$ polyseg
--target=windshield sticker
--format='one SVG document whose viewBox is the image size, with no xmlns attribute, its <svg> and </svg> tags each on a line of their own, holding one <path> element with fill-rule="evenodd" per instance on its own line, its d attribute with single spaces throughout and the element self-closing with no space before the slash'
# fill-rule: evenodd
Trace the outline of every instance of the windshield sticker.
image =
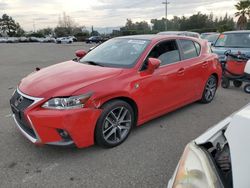
<svg viewBox="0 0 250 188">
<path fill-rule="evenodd" d="M 225 38 L 225 34 L 224 36 L 223 34 L 218 37 L 221 39 Z"/>
<path fill-rule="evenodd" d="M 137 44 L 141 44 L 142 45 L 146 43 L 146 41 L 140 40 L 129 40 L 128 43 Z"/>
</svg>

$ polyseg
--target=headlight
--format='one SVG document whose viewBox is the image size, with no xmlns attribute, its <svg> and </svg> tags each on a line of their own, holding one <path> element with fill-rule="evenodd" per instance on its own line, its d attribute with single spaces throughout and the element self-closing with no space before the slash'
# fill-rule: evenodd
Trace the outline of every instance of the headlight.
<svg viewBox="0 0 250 188">
<path fill-rule="evenodd" d="M 223 187 L 223 186 L 217 173 L 215 167 L 210 159 L 206 153 L 194 143 L 189 143 L 191 144 L 188 144 L 185 150 L 177 168 L 174 179 L 173 178 L 172 183 L 170 179 L 169 187 L 180 188 L 196 188 L 200 187 L 205 188 L 214 188 Z"/>
<path fill-rule="evenodd" d="M 88 99 L 90 98 L 92 94 L 91 93 L 89 94 L 77 96 L 75 96 L 64 98 L 53 98 L 46 102 L 41 106 L 44 108 L 52 109 L 65 110 L 72 109 L 83 108 Z"/>
</svg>

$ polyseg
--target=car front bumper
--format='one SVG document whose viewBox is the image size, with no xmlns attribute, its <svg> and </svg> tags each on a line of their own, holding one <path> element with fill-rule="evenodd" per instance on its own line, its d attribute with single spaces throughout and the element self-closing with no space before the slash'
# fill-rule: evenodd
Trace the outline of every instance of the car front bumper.
<svg viewBox="0 0 250 188">
<path fill-rule="evenodd" d="M 25 109 L 22 109 L 22 104 L 14 106 L 16 101 L 11 99 L 11 106 L 13 113 L 13 117 L 16 124 L 18 128 L 25 137 L 33 143 L 39 145 L 47 144 L 52 145 L 62 145 L 64 146 L 74 144 L 78 147 L 81 148 L 90 146 L 94 144 L 94 134 L 96 123 L 98 118 L 101 113 L 101 109 L 86 108 L 67 110 L 59 110 L 45 109 L 40 106 L 47 100 L 40 98 L 36 98 L 28 96 L 23 93 L 17 89 L 18 96 L 22 96 L 25 103 L 25 99 L 35 101 Z M 69 134 L 66 140 L 60 133 L 60 131 L 64 131 Z M 21 110 L 17 109 L 20 108 Z"/>
</svg>

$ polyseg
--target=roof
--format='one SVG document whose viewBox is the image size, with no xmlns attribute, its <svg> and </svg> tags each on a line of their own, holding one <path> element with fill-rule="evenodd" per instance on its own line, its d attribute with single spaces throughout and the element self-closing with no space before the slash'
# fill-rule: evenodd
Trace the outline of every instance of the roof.
<svg viewBox="0 0 250 188">
<path fill-rule="evenodd" d="M 192 34 L 200 34 L 196 32 L 186 31 L 164 31 L 162 32 L 157 33 L 160 34 L 183 34 L 187 33 Z"/>
<path fill-rule="evenodd" d="M 149 35 L 135 35 L 125 36 L 119 37 L 117 38 L 131 39 L 147 40 L 151 40 L 159 38 L 157 35 L 147 34 Z"/>
<path fill-rule="evenodd" d="M 223 32 L 223 34 L 230 34 L 233 33 L 231 34 L 236 33 L 250 33 L 250 30 L 234 30 L 236 31 L 231 31 Z"/>
<path fill-rule="evenodd" d="M 206 33 L 201 33 L 202 36 L 202 34 L 205 35 L 218 34 L 221 34 L 218 32 L 204 32 Z"/>
<path fill-rule="evenodd" d="M 177 39 L 186 38 L 194 40 L 195 38 L 196 40 L 196 38 L 185 36 L 169 35 L 165 35 L 149 34 L 147 35 L 134 35 L 126 36 L 118 37 L 116 38 L 131 39 L 144 40 L 148 40 L 152 41 L 153 40 L 158 41 L 164 39 L 174 39 L 172 38 Z"/>
</svg>

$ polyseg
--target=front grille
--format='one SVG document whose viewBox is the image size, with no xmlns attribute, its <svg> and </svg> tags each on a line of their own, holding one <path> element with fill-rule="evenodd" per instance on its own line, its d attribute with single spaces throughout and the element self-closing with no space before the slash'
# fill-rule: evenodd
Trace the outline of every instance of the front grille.
<svg viewBox="0 0 250 188">
<path fill-rule="evenodd" d="M 34 138 L 36 138 L 36 135 L 34 131 L 31 126 L 26 119 L 24 113 L 25 109 L 31 105 L 34 101 L 34 100 L 29 99 L 21 95 L 16 91 L 10 100 L 10 102 L 11 108 L 16 120 L 22 129 L 27 133 Z"/>
<path fill-rule="evenodd" d="M 23 111 L 35 101 L 24 97 L 21 95 L 16 91 L 15 92 L 11 99 L 10 98 L 10 103 L 14 105 L 15 107 L 21 111 Z M 24 100 L 20 100 L 22 101 L 17 103 L 15 102 L 18 101 L 18 98 L 19 100 L 21 96 L 23 99 Z"/>
</svg>

